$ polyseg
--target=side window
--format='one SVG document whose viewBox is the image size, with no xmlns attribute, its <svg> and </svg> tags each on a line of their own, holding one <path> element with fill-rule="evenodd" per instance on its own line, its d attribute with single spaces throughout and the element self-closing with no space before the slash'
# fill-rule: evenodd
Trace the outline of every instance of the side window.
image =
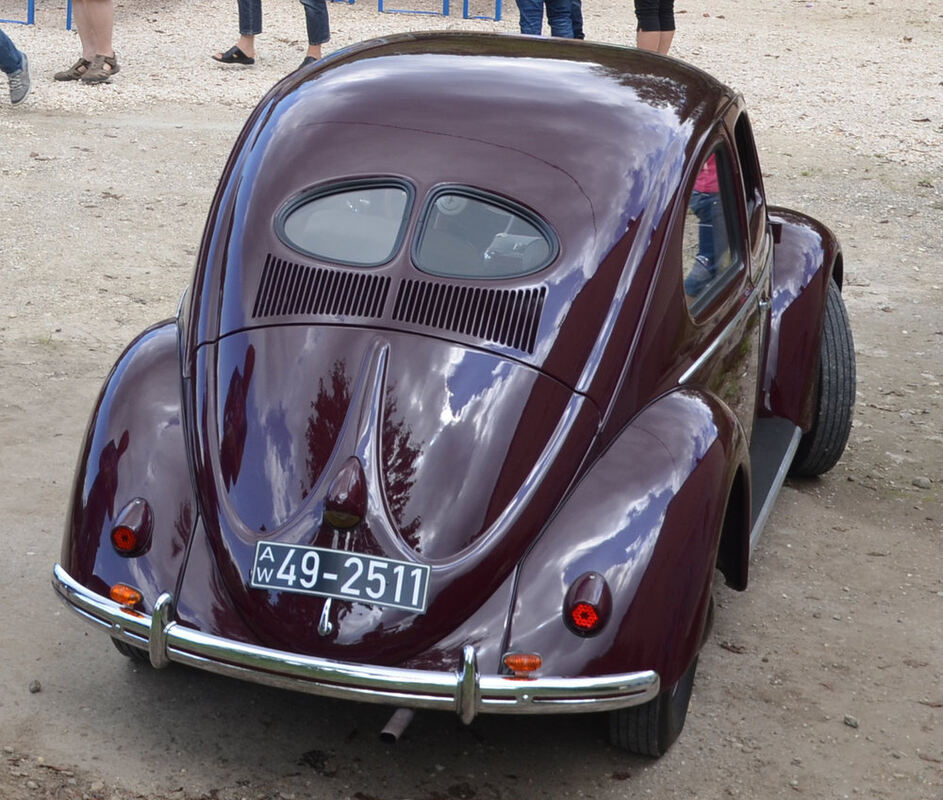
<svg viewBox="0 0 943 800">
<path fill-rule="evenodd" d="M 697 173 L 687 207 L 684 226 L 682 262 L 685 295 L 692 313 L 697 313 L 706 301 L 733 271 L 732 267 L 740 261 L 737 250 L 737 206 L 733 192 L 733 175 L 727 148 L 719 144 L 705 159 Z"/>
<path fill-rule="evenodd" d="M 735 129 L 735 137 L 740 163 L 740 170 L 743 178 L 745 199 L 751 244 L 755 247 L 763 237 L 766 227 L 766 217 L 763 184 L 753 136 L 748 116 L 744 113 L 738 118 Z"/>
</svg>

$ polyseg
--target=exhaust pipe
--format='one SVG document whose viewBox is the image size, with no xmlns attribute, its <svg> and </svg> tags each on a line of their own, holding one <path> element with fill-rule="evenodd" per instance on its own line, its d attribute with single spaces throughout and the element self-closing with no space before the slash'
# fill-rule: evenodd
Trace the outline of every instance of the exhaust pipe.
<svg viewBox="0 0 943 800">
<path fill-rule="evenodd" d="M 406 708 L 399 708 L 394 713 L 380 734 L 380 739 L 385 742 L 392 744 L 398 741 L 414 717 L 414 710 Z"/>
</svg>

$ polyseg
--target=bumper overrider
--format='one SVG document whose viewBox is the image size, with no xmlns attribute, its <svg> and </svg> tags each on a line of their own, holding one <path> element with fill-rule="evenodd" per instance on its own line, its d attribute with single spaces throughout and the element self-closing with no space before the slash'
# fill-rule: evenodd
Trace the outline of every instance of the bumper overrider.
<svg viewBox="0 0 943 800">
<path fill-rule="evenodd" d="M 160 595 L 150 616 L 129 609 L 80 585 L 57 563 L 53 571 L 52 586 L 67 605 L 93 626 L 101 628 L 112 637 L 147 651 L 152 665 L 159 669 L 175 662 L 256 683 L 342 699 L 407 707 L 455 711 L 467 725 L 480 713 L 527 714 L 600 712 L 645 703 L 659 692 L 659 677 L 653 670 L 593 677 L 544 677 L 522 680 L 503 675 L 480 675 L 474 646 L 465 646 L 459 672 L 432 671 L 374 666 L 319 658 L 247 644 L 203 633 L 173 621 L 173 597 L 169 592 Z"/>
</svg>

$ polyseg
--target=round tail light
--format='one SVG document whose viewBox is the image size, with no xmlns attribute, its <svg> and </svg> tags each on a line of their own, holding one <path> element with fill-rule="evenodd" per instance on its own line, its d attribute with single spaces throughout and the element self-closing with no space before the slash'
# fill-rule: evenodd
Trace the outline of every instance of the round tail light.
<svg viewBox="0 0 943 800">
<path fill-rule="evenodd" d="M 612 606 L 611 592 L 603 576 L 595 572 L 587 572 L 576 579 L 570 587 L 564 600 L 563 615 L 565 623 L 570 630 L 580 636 L 590 636 L 596 634 L 602 630 L 609 618 Z"/>
<path fill-rule="evenodd" d="M 115 550 L 119 555 L 130 557 L 141 555 L 149 548 L 151 539 L 153 514 L 148 503 L 143 498 L 135 498 L 125 505 L 117 516 L 111 531 L 111 541 Z"/>
</svg>

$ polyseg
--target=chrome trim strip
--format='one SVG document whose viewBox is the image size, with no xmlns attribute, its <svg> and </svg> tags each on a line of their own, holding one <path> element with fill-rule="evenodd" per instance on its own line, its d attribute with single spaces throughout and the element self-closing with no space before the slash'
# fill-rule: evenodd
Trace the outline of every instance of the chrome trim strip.
<svg viewBox="0 0 943 800">
<path fill-rule="evenodd" d="M 772 482 L 752 529 L 750 539 L 749 550 L 751 556 L 774 506 L 776 499 L 785 480 L 794 455 L 802 437 L 802 429 L 796 427 L 784 454 L 783 459 Z"/>
<path fill-rule="evenodd" d="M 464 647 L 461 672 L 432 671 L 365 665 L 300 655 L 239 642 L 199 632 L 170 620 L 174 603 L 170 594 L 161 594 L 152 617 L 129 610 L 79 584 L 57 563 L 51 581 L 60 598 L 86 621 L 131 644 L 148 649 L 154 666 L 175 662 L 256 683 L 342 699 L 402 706 L 456 711 L 467 724 L 479 713 L 523 714 L 600 712 L 641 704 L 656 697 L 660 687 L 659 675 L 650 670 L 605 676 L 573 678 L 545 677 L 522 681 L 505 676 L 479 674 L 474 646 Z"/>
<path fill-rule="evenodd" d="M 730 322 L 725 326 L 723 330 L 711 343 L 707 348 L 682 375 L 679 380 L 679 384 L 685 384 L 715 355 L 717 351 L 742 323 L 745 317 L 752 313 L 754 306 L 759 305 L 759 291 L 754 291 L 747 299 Z"/>
</svg>

